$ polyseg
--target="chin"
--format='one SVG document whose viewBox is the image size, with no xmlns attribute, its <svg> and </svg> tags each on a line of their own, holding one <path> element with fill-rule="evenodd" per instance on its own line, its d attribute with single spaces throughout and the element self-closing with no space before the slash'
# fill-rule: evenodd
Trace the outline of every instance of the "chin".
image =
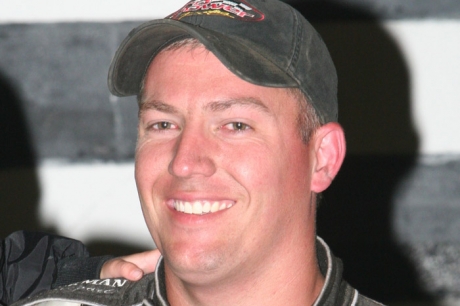
<svg viewBox="0 0 460 306">
<path fill-rule="evenodd" d="M 167 256 L 165 256 L 166 264 L 170 266 L 171 270 L 176 274 L 184 276 L 191 276 L 195 275 L 199 276 L 203 274 L 207 275 L 222 268 L 222 267 L 226 265 L 227 261 L 221 252 L 216 251 L 216 247 L 210 250 L 202 249 L 198 250 L 196 248 L 184 249 L 183 247 L 170 252 L 166 251 Z"/>
</svg>

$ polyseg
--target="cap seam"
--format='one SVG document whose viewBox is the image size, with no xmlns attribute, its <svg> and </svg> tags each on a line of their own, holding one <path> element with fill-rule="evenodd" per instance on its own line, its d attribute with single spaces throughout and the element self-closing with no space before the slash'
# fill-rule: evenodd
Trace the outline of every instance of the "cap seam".
<svg viewBox="0 0 460 306">
<path fill-rule="evenodd" d="M 315 109 L 317 114 L 322 122 L 323 120 L 322 111 L 319 110 L 315 102 L 312 98 L 310 94 L 297 76 L 295 72 L 295 68 L 298 64 L 298 61 L 300 57 L 300 53 L 302 48 L 302 44 L 303 32 L 304 30 L 298 17 L 299 17 L 297 11 L 291 7 L 290 9 L 293 15 L 294 25 L 294 45 L 292 55 L 288 67 L 289 73 L 291 77 L 297 83 L 297 87 L 302 91 L 307 99 L 308 103 L 311 103 Z"/>
<path fill-rule="evenodd" d="M 294 80 L 295 80 L 298 85 L 300 89 L 301 85 L 298 78 L 297 77 L 294 72 L 294 65 L 297 64 L 301 47 L 300 40 L 302 34 L 301 33 L 301 27 L 299 26 L 299 22 L 298 17 L 295 10 L 291 7 L 290 9 L 293 15 L 294 25 L 294 32 L 295 34 L 293 44 L 293 51 L 289 61 L 288 66 L 289 73 Z"/>
</svg>

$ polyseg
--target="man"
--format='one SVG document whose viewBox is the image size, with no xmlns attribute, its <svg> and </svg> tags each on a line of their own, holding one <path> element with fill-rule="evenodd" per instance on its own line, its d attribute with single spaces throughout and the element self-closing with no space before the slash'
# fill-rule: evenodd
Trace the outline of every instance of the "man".
<svg viewBox="0 0 460 306">
<path fill-rule="evenodd" d="M 163 256 L 155 273 L 146 276 L 136 283 L 113 280 L 83 282 L 32 298 L 23 305 L 33 305 L 51 298 L 69 301 L 79 301 L 88 305 L 125 305 L 139 303 L 146 305 L 380 305 L 363 296 L 341 279 L 342 266 L 322 240 L 316 237 L 315 221 L 317 196 L 330 185 L 341 165 L 345 154 L 344 132 L 337 122 L 337 82 L 335 69 L 326 47 L 312 26 L 297 12 L 289 6 L 276 0 L 216 1 L 189 1 L 184 7 L 165 19 L 150 21 L 133 30 L 119 47 L 109 71 L 109 87 L 112 93 L 119 96 L 138 95 L 140 111 L 136 155 L 136 181 L 145 219 L 152 236 Z M 110 288 L 110 295 L 101 293 Z"/>
</svg>

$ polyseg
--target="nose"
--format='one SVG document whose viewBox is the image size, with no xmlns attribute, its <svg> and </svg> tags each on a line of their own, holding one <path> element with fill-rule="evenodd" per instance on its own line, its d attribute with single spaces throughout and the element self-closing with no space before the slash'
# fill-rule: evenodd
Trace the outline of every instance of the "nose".
<svg viewBox="0 0 460 306">
<path fill-rule="evenodd" d="M 213 145 L 212 140 L 201 132 L 196 130 L 196 131 L 184 129 L 176 144 L 173 158 L 169 165 L 169 173 L 174 176 L 184 178 L 188 178 L 198 176 L 210 177 L 216 172 L 216 166 L 214 160 L 216 152 L 213 152 Z"/>
</svg>

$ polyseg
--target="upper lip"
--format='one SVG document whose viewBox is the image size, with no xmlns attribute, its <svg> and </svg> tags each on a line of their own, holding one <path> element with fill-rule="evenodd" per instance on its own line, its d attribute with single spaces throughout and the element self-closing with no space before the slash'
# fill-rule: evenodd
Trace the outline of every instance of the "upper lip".
<svg viewBox="0 0 460 306">
<path fill-rule="evenodd" d="M 189 191 L 185 192 L 183 191 L 177 192 L 169 194 L 166 199 L 166 203 L 169 208 L 178 211 L 185 213 L 199 215 L 215 212 L 232 207 L 237 202 L 229 197 L 223 196 L 219 194 L 207 192 Z"/>
<path fill-rule="evenodd" d="M 165 198 L 169 201 L 170 200 L 174 200 L 190 202 L 199 201 L 231 201 L 236 202 L 236 200 L 229 196 L 227 196 L 210 192 L 196 191 L 178 191 L 167 194 Z"/>
</svg>

